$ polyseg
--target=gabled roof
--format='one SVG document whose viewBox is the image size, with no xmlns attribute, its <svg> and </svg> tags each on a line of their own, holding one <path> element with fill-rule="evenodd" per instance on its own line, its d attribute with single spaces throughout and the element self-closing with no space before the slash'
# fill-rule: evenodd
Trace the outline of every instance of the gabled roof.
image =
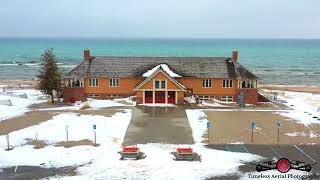
<svg viewBox="0 0 320 180">
<path fill-rule="evenodd" d="M 170 80 L 180 88 L 181 90 L 186 91 L 186 88 L 180 83 L 175 79 L 168 74 L 162 67 L 163 66 L 158 66 L 156 70 L 149 76 L 143 81 L 134 88 L 133 91 L 137 91 L 138 90 L 149 81 L 156 75 L 160 72 L 161 72 L 165 75 L 166 75 L 169 80 Z"/>
<path fill-rule="evenodd" d="M 171 70 L 183 77 L 213 78 L 249 79 L 256 79 L 258 78 L 239 63 L 231 60 L 231 58 L 225 57 L 111 57 L 100 56 L 96 57 L 92 57 L 87 61 L 83 61 L 81 64 L 65 75 L 65 78 L 73 78 L 96 77 L 141 77 L 148 70 L 160 64 L 167 64 Z"/>
</svg>

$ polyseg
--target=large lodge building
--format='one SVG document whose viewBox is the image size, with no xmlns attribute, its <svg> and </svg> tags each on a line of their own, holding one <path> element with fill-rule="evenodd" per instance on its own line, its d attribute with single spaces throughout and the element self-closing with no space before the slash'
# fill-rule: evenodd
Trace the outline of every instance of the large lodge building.
<svg viewBox="0 0 320 180">
<path fill-rule="evenodd" d="M 90 56 L 90 49 L 85 49 L 83 62 L 64 76 L 64 102 L 84 101 L 88 98 L 106 99 L 120 97 L 136 96 L 137 104 L 154 103 L 161 103 L 184 104 L 184 98 L 192 95 L 196 96 L 199 100 L 209 100 L 214 98 L 223 101 L 230 101 L 237 102 L 240 93 L 245 103 L 252 104 L 257 104 L 258 100 L 257 77 L 238 62 L 238 51 L 232 51 L 232 57 L 134 57 Z"/>
</svg>

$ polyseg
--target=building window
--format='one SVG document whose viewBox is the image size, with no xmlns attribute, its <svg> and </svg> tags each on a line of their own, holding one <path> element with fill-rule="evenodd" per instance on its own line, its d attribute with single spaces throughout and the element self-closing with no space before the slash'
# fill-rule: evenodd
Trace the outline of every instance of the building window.
<svg viewBox="0 0 320 180">
<path fill-rule="evenodd" d="M 80 80 L 80 87 L 84 87 L 84 81 L 82 80 Z"/>
<path fill-rule="evenodd" d="M 89 86 L 92 87 L 99 86 L 99 79 L 97 78 L 90 78 L 89 81 Z"/>
<path fill-rule="evenodd" d="M 154 81 L 155 85 L 155 89 L 166 89 L 166 81 L 164 80 L 156 80 Z"/>
<path fill-rule="evenodd" d="M 239 88 L 257 88 L 257 81 L 255 80 L 247 80 L 243 81 L 239 81 Z"/>
<path fill-rule="evenodd" d="M 165 89 L 166 87 L 166 81 L 161 81 L 161 89 Z"/>
<path fill-rule="evenodd" d="M 224 79 L 226 80 L 223 80 L 223 87 L 226 88 L 231 88 L 232 86 L 232 80 L 228 79 Z"/>
<path fill-rule="evenodd" d="M 222 96 L 221 99 L 221 101 L 230 102 L 232 102 L 233 101 L 233 97 L 231 96 Z"/>
<path fill-rule="evenodd" d="M 198 96 L 198 99 L 202 101 L 209 100 L 215 99 L 214 98 L 214 96 L 204 96 L 200 95 L 202 96 Z"/>
<path fill-rule="evenodd" d="M 98 94 L 88 94 L 88 98 L 93 98 L 100 97 L 100 95 Z"/>
<path fill-rule="evenodd" d="M 109 86 L 112 87 L 119 87 L 120 85 L 119 81 L 120 82 L 119 78 L 113 78 L 109 79 Z"/>
<path fill-rule="evenodd" d="M 212 87 L 212 83 L 211 79 L 203 79 L 203 82 L 202 87 L 207 88 L 208 88 Z"/>
</svg>

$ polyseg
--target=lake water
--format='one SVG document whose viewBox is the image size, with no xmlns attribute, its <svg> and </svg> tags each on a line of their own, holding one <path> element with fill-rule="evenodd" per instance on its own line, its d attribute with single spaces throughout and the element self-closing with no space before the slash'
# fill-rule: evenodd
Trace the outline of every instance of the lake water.
<svg viewBox="0 0 320 180">
<path fill-rule="evenodd" d="M 239 62 L 245 66 L 251 71 L 261 78 L 261 83 L 276 84 L 303 85 L 320 85 L 320 40 L 303 40 L 283 39 L 279 40 L 271 39 L 66 39 L 61 39 L 19 38 L 0 38 L 0 79 L 32 79 L 37 75 L 40 67 L 40 57 L 42 52 L 48 48 L 53 48 L 63 72 L 68 72 L 82 61 L 83 49 L 89 48 L 92 55 L 119 56 L 231 56 L 233 50 L 239 50 Z"/>
</svg>

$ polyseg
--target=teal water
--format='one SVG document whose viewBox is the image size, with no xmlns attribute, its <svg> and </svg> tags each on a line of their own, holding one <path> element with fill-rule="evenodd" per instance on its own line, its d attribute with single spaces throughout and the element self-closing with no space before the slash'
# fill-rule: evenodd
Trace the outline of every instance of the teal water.
<svg viewBox="0 0 320 180">
<path fill-rule="evenodd" d="M 283 39 L 279 40 L 255 39 L 26 39 L 2 38 L 0 41 L 0 79 L 31 79 L 35 77 L 39 70 L 39 65 L 41 53 L 48 48 L 53 48 L 59 60 L 59 65 L 65 73 L 70 70 L 82 61 L 83 49 L 88 47 L 93 55 L 132 56 L 231 56 L 232 50 L 239 50 L 239 62 L 261 78 L 262 83 L 277 84 L 304 85 L 320 85 L 320 40 L 297 40 Z"/>
</svg>

